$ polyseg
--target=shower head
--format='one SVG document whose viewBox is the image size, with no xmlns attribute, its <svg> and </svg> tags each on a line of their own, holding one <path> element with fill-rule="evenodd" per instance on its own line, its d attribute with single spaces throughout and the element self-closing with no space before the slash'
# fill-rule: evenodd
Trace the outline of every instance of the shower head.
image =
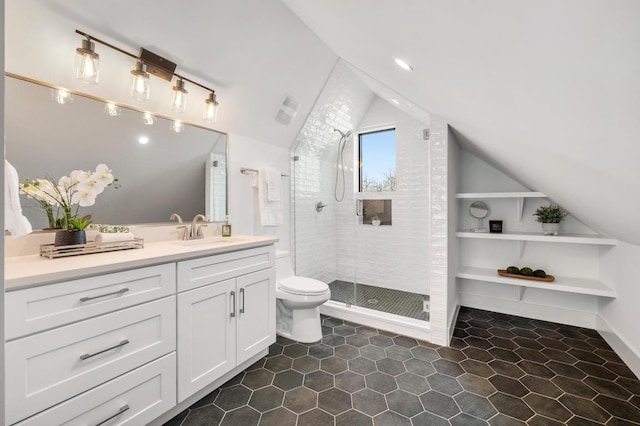
<svg viewBox="0 0 640 426">
<path fill-rule="evenodd" d="M 351 130 L 344 132 L 338 129 L 333 128 L 334 132 L 336 132 L 340 133 L 342 139 L 346 139 L 347 138 L 351 135 L 352 131 L 353 130 Z"/>
</svg>

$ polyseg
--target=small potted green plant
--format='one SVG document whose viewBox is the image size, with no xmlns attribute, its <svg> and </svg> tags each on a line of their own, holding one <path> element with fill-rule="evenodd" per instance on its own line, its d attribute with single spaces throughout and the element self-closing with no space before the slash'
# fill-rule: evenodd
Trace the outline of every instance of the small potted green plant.
<svg viewBox="0 0 640 426">
<path fill-rule="evenodd" d="M 560 227 L 560 223 L 568 214 L 568 212 L 559 206 L 551 204 L 552 205 L 542 206 L 537 209 L 533 215 L 538 217 L 536 220 L 542 224 L 542 230 L 545 235 L 558 235 Z"/>
</svg>

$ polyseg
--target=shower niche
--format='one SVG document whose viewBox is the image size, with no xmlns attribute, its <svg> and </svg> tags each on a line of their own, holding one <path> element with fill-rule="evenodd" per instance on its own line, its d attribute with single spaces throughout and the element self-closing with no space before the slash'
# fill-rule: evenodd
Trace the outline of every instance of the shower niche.
<svg viewBox="0 0 640 426">
<path fill-rule="evenodd" d="M 427 339 L 429 324 L 429 220 L 425 220 L 425 213 L 430 211 L 428 154 L 430 142 L 424 139 L 424 130 L 430 127 L 430 115 L 344 61 L 339 60 L 292 147 L 292 197 L 294 262 L 297 275 L 311 277 L 329 284 L 333 298 L 321 307 L 322 313 L 393 331 L 393 324 L 401 324 L 404 333 Z M 393 177 L 393 184 L 374 190 L 363 184 L 364 173 L 372 169 L 363 168 L 361 136 L 386 132 L 391 129 L 395 132 L 394 150 L 380 151 L 382 171 Z M 319 199 L 326 205 L 320 213 L 314 208 Z"/>
<path fill-rule="evenodd" d="M 377 226 L 392 225 L 392 199 L 362 199 L 362 224 L 371 224 L 375 225 L 374 221 L 378 222 Z"/>
</svg>

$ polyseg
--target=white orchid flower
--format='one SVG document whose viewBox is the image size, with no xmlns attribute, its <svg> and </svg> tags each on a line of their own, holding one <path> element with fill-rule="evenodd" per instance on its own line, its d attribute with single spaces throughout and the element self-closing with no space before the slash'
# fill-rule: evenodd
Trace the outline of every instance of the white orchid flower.
<svg viewBox="0 0 640 426">
<path fill-rule="evenodd" d="M 71 200 L 72 204 L 78 204 L 82 207 L 86 207 L 94 205 L 96 200 L 96 194 L 92 191 L 79 191 L 74 192 Z"/>
<path fill-rule="evenodd" d="M 114 179 L 111 168 L 110 170 L 107 165 L 103 164 L 99 164 L 96 168 L 96 170 L 92 177 L 93 178 L 102 183 L 105 187 L 112 183 Z"/>
</svg>

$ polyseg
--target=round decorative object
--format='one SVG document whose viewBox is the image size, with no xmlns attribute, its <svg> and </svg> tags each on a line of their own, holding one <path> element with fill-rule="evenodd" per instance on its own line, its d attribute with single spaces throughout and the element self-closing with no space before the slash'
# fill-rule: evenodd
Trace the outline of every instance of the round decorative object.
<svg viewBox="0 0 640 426">
<path fill-rule="evenodd" d="M 558 235 L 559 233 L 560 227 L 560 223 L 543 223 L 541 224 L 543 232 L 546 235 Z"/>
<path fill-rule="evenodd" d="M 86 244 L 86 234 L 84 230 L 80 231 L 74 231 L 70 232 L 66 230 L 58 230 L 55 235 L 54 246 L 68 246 L 75 245 Z"/>
</svg>

